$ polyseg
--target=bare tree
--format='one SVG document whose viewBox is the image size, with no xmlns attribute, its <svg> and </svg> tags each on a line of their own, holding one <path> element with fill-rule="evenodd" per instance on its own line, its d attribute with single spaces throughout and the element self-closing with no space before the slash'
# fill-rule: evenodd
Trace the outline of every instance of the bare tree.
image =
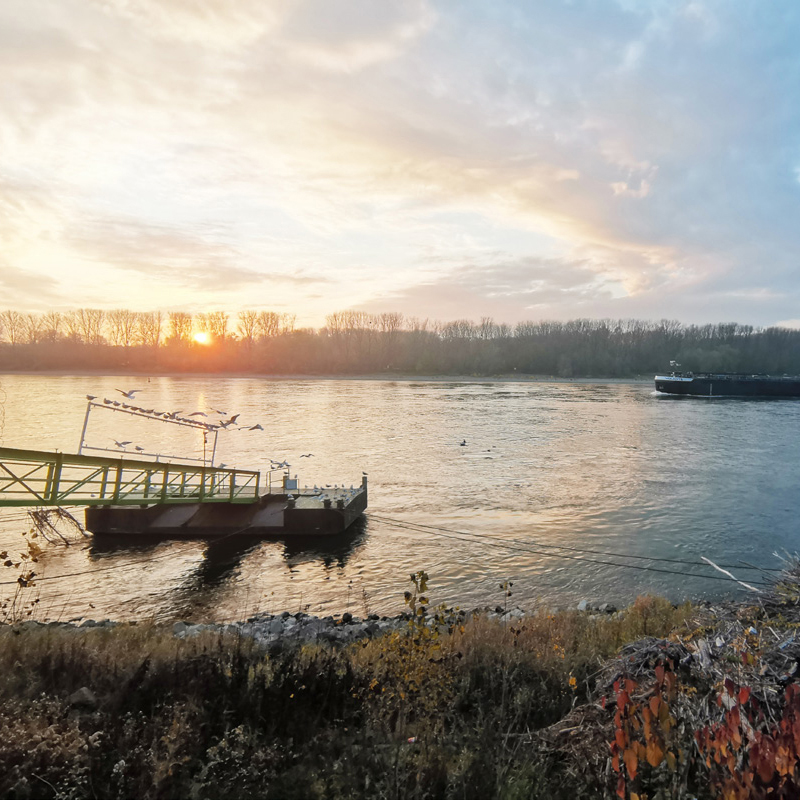
<svg viewBox="0 0 800 800">
<path fill-rule="evenodd" d="M 280 315 L 280 333 L 283 335 L 293 333 L 295 329 L 296 321 L 296 314 L 284 313 Z"/>
<path fill-rule="evenodd" d="M 83 342 L 80 319 L 76 311 L 70 311 L 63 316 L 63 322 L 69 339 L 75 342 Z"/>
<path fill-rule="evenodd" d="M 138 321 L 139 315 L 135 312 L 125 309 L 116 309 L 108 312 L 108 321 L 109 337 L 112 345 L 116 346 L 129 347 L 134 343 L 138 327 Z"/>
<path fill-rule="evenodd" d="M 190 341 L 192 334 L 192 315 L 186 312 L 180 311 L 176 311 L 168 313 L 169 333 L 169 338 L 176 343 L 184 343 Z"/>
<path fill-rule="evenodd" d="M 41 315 L 34 313 L 29 313 L 24 315 L 23 322 L 25 333 L 25 340 L 31 344 L 36 344 L 44 338 L 44 325 Z"/>
<path fill-rule="evenodd" d="M 197 320 L 202 330 L 208 333 L 215 340 L 223 341 L 227 336 L 228 316 L 225 312 L 219 311 L 209 312 L 198 315 Z"/>
<path fill-rule="evenodd" d="M 257 323 L 257 330 L 260 336 L 266 338 L 272 338 L 277 336 L 281 331 L 281 317 L 278 313 L 271 311 L 263 311 L 258 314 Z"/>
<path fill-rule="evenodd" d="M 74 312 L 76 316 L 77 324 L 81 337 L 85 343 L 95 345 L 102 343 L 103 339 L 103 325 L 105 321 L 105 312 L 99 309 L 89 309 L 83 308 Z"/>
<path fill-rule="evenodd" d="M 248 346 L 252 346 L 258 329 L 258 313 L 251 310 L 239 311 L 237 328 L 243 342 Z"/>
<path fill-rule="evenodd" d="M 63 318 L 61 313 L 57 311 L 52 310 L 45 313 L 42 318 L 44 331 L 43 334 L 45 340 L 53 342 L 59 338 L 63 325 Z"/>
<path fill-rule="evenodd" d="M 5 310 L 0 315 L 3 325 L 4 333 L 10 344 L 14 345 L 21 342 L 25 332 L 25 320 L 21 313 L 14 310 Z"/>
<path fill-rule="evenodd" d="M 154 312 L 143 312 L 138 315 L 138 322 L 136 339 L 139 344 L 148 347 L 156 348 L 159 346 L 161 337 L 163 320 L 163 315 L 161 311 Z"/>
</svg>

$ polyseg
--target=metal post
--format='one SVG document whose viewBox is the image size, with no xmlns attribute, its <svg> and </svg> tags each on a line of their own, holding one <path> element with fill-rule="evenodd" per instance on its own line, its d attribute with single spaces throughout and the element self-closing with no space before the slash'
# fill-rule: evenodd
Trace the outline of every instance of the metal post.
<svg viewBox="0 0 800 800">
<path fill-rule="evenodd" d="M 87 402 L 87 407 L 81 435 L 80 446 L 79 444 L 78 455 L 82 454 L 82 450 L 85 443 L 85 434 L 87 429 L 89 417 L 92 405 L 92 401 Z"/>
<path fill-rule="evenodd" d="M 215 457 L 217 446 L 218 430 L 214 430 L 214 439 L 211 458 L 211 465 L 213 468 L 215 461 Z"/>
<path fill-rule="evenodd" d="M 48 470 L 48 484 L 47 498 L 49 503 L 55 503 L 58 493 L 58 488 L 60 480 L 63 463 L 63 454 L 57 453 L 53 462 Z"/>
</svg>

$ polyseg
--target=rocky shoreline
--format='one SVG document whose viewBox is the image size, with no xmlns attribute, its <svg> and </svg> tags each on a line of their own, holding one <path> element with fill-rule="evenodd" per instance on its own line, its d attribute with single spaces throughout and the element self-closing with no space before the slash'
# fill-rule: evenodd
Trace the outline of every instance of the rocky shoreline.
<svg viewBox="0 0 800 800">
<path fill-rule="evenodd" d="M 345 645 L 365 638 L 375 638 L 394 631 L 406 628 L 412 616 L 407 611 L 394 616 L 383 616 L 373 613 L 360 617 L 349 612 L 321 617 L 303 612 L 284 612 L 278 614 L 258 613 L 242 621 L 223 623 L 206 623 L 187 621 L 178 621 L 170 623 L 156 623 L 155 627 L 171 632 L 178 639 L 189 639 L 208 632 L 252 639 L 257 646 L 267 647 L 277 644 L 302 644 L 324 643 Z M 442 625 L 463 623 L 478 617 L 509 624 L 523 619 L 530 614 L 521 608 L 484 607 L 470 610 L 447 609 L 440 613 L 439 619 L 447 619 Z M 32 620 L 16 623 L 13 627 L 18 630 L 54 629 L 80 631 L 114 628 L 127 625 L 142 625 L 141 621 L 81 620 L 42 622 Z M 582 600 L 575 610 L 592 615 L 614 615 L 620 613 L 612 603 L 593 604 Z M 435 624 L 436 616 L 430 613 L 426 618 L 430 624 Z"/>
</svg>

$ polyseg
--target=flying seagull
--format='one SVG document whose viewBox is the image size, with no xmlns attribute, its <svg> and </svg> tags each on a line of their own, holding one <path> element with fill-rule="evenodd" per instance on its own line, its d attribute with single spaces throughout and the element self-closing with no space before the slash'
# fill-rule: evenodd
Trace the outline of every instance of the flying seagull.
<svg viewBox="0 0 800 800">
<path fill-rule="evenodd" d="M 119 392 L 124 396 L 129 399 L 135 399 L 135 393 L 142 391 L 142 389 L 132 389 L 127 392 L 117 388 L 118 389 L 114 389 Z"/>
<path fill-rule="evenodd" d="M 133 442 L 131 441 L 125 441 L 121 442 L 114 440 L 113 440 L 116 446 L 123 449 L 128 445 L 129 445 Z"/>
<path fill-rule="evenodd" d="M 306 454 L 302 454 L 299 456 L 300 458 L 307 457 L 313 457 L 313 455 L 312 453 L 308 453 Z"/>
<path fill-rule="evenodd" d="M 260 424 L 257 424 L 250 427 L 246 430 L 263 430 L 263 428 Z"/>
<path fill-rule="evenodd" d="M 191 417 L 198 416 L 206 417 L 208 416 L 205 412 L 199 411 L 195 412 L 193 412 L 187 415 L 187 416 Z"/>
<path fill-rule="evenodd" d="M 219 425 L 224 428 L 226 428 L 230 425 L 234 424 L 240 415 L 239 414 L 235 414 L 228 419 L 223 421 L 220 421 Z"/>
</svg>

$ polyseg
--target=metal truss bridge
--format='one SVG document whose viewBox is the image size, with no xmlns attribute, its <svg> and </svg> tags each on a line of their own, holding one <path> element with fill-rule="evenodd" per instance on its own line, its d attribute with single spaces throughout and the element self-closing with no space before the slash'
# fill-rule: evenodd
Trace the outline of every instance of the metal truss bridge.
<svg viewBox="0 0 800 800">
<path fill-rule="evenodd" d="M 217 468 L 205 465 L 158 462 L 122 458 L 100 457 L 0 447 L 0 507 L 134 505 L 208 503 L 253 503 L 259 499 L 259 471 Z"/>
</svg>

